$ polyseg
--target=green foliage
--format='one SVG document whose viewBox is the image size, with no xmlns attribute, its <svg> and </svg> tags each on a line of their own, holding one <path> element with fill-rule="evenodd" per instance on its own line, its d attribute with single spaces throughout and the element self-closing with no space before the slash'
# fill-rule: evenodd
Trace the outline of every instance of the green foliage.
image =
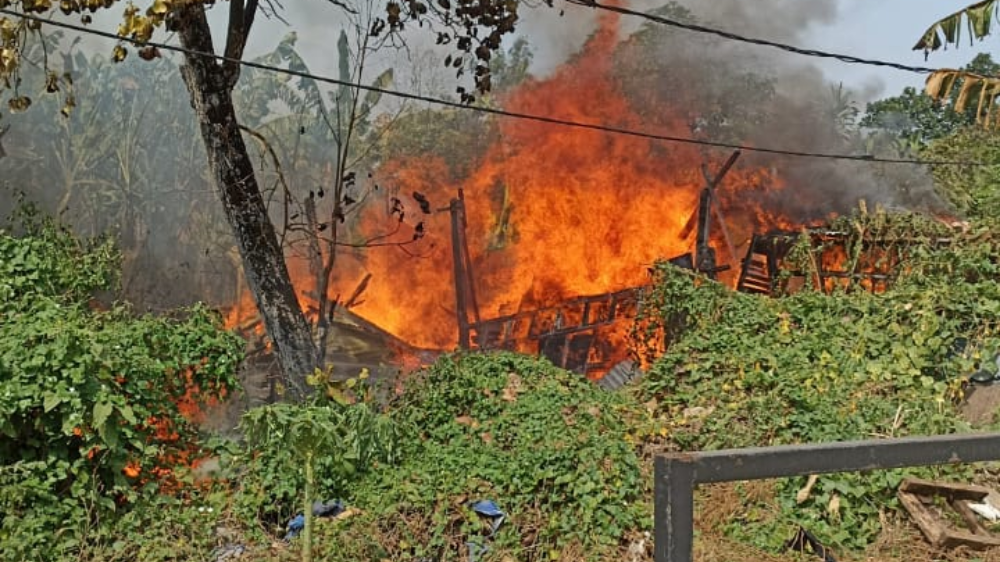
<svg viewBox="0 0 1000 562">
<path fill-rule="evenodd" d="M 339 384 L 327 381 L 329 374 L 317 372 L 308 382 L 318 389 L 306 404 L 276 404 L 251 410 L 245 414 L 241 422 L 247 441 L 247 447 L 238 461 L 246 464 L 237 506 L 242 514 L 251 519 L 258 519 L 269 525 L 282 524 L 305 503 L 310 505 L 314 499 L 345 497 L 352 484 L 374 466 L 396 462 L 399 452 L 400 433 L 389 418 L 376 410 L 367 394 L 360 392 L 363 400 L 353 403 L 342 398 L 341 386 L 353 389 L 366 384 L 367 373 Z"/>
<path fill-rule="evenodd" d="M 191 561 L 208 562 L 216 559 L 213 553 L 219 543 L 219 529 L 225 530 L 232 517 L 227 498 L 228 490 L 218 487 L 204 491 L 194 490 L 182 497 L 166 495 L 146 495 L 138 499 L 131 509 L 106 522 L 100 527 L 92 529 L 85 548 L 77 557 L 81 560 L 96 562 L 128 561 L 155 562 Z"/>
<path fill-rule="evenodd" d="M 217 316 L 197 306 L 176 319 L 133 316 L 124 305 L 100 313 L 87 306 L 91 291 L 111 288 L 117 259 L 110 244 L 85 245 L 49 222 L 28 223 L 25 236 L 16 237 L 0 230 L 0 388 L 0 534 L 0 550 L 5 560 L 62 559 L 67 553 L 81 549 L 92 526 L 157 488 L 152 471 L 196 445 L 196 428 L 180 413 L 180 405 L 201 399 L 218 399 L 235 386 L 233 375 L 243 348 L 235 337 L 220 330 Z"/>
<path fill-rule="evenodd" d="M 929 160 L 950 160 L 993 163 L 998 164 L 994 166 L 937 166 L 932 169 L 937 191 L 957 209 L 968 217 L 994 224 L 1000 213 L 1000 132 L 970 127 L 961 130 L 932 144 L 923 154 Z"/>
<path fill-rule="evenodd" d="M 956 409 L 967 376 L 980 367 L 989 367 L 1000 343 L 1000 289 L 996 286 L 995 243 L 981 233 L 962 237 L 952 232 L 952 245 L 943 247 L 928 242 L 940 234 L 941 225 L 907 215 L 846 217 L 838 224 L 859 236 L 911 237 L 908 260 L 893 288 L 877 296 L 859 287 L 829 295 L 809 290 L 774 300 L 742 294 L 708 281 L 693 282 L 691 275 L 666 264 L 657 267 L 655 288 L 644 302 L 645 338 L 661 338 L 665 330 L 672 329 L 672 345 L 653 365 L 642 383 L 644 399 L 655 401 L 669 446 L 687 450 L 712 449 L 912 435 L 932 435 L 967 430 Z M 853 548 L 865 547 L 880 530 L 879 513 L 899 506 L 893 494 L 903 474 L 928 474 L 925 470 L 822 476 L 808 499 L 800 504 L 794 498 L 805 479 L 788 479 L 779 484 L 779 514 L 764 518 L 757 506 L 748 511 L 745 519 L 733 523 L 729 530 L 744 539 L 768 548 L 779 547 L 793 524 L 802 523 L 828 543 Z"/>
<path fill-rule="evenodd" d="M 38 298 L 57 298 L 68 304 L 83 304 L 96 290 L 112 288 L 117 281 L 117 266 L 119 257 L 111 241 L 84 242 L 72 236 L 67 230 L 40 219 L 33 207 L 21 207 L 19 218 L 25 231 L 25 236 L 15 237 L 8 230 L 0 229 L 0 255 L 4 258 L 0 263 L 0 308 L 6 311 L 22 310 Z"/>
<path fill-rule="evenodd" d="M 949 137 L 976 123 L 978 107 L 975 103 L 959 112 L 954 108 L 963 88 L 964 78 L 960 78 L 946 100 L 936 100 L 924 92 L 912 87 L 906 87 L 900 95 L 868 103 L 865 114 L 860 123 L 871 135 L 870 142 L 877 146 L 894 143 L 898 145 L 896 152 L 914 154 L 936 141 Z M 961 70 L 989 77 L 1000 72 L 1000 67 L 989 54 L 980 53 L 969 63 Z M 967 93 L 968 99 L 978 100 L 981 86 L 975 86 Z"/>
<path fill-rule="evenodd" d="M 951 106 L 938 103 L 930 97 L 912 87 L 908 87 L 899 95 L 869 103 L 860 124 L 878 134 L 901 143 L 911 149 L 919 149 L 933 141 L 950 135 L 961 127 L 974 123 L 975 118 L 956 112 Z"/>
<path fill-rule="evenodd" d="M 605 392 L 575 374 L 562 371 L 538 359 L 503 353 L 446 357 L 413 381 L 390 412 L 394 422 L 405 432 L 403 462 L 375 470 L 355 485 L 352 503 L 364 513 L 326 528 L 327 560 L 381 560 L 456 559 L 466 556 L 466 541 L 481 540 L 487 532 L 468 504 L 479 499 L 493 499 L 508 515 L 508 521 L 497 534 L 486 559 L 498 559 L 505 553 L 519 560 L 545 560 L 581 546 L 580 559 L 595 560 L 613 556 L 625 536 L 651 526 L 648 486 L 633 446 L 626 439 L 629 424 L 644 414 L 621 396 Z"/>
</svg>

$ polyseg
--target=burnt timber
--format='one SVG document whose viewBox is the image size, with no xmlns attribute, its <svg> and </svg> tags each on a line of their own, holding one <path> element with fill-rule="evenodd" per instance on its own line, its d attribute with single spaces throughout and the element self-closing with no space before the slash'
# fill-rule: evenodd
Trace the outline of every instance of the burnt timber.
<svg viewBox="0 0 1000 562">
<path fill-rule="evenodd" d="M 641 286 L 599 295 L 577 297 L 552 306 L 490 319 L 481 318 L 476 296 L 474 272 L 468 246 L 464 195 L 461 189 L 449 205 L 459 349 L 514 350 L 543 356 L 558 366 L 594 378 L 599 378 L 625 359 L 622 350 L 630 324 L 636 317 L 641 296 L 649 287 Z M 874 292 L 884 291 L 893 283 L 907 247 L 918 240 L 867 238 L 853 241 L 851 233 L 818 228 L 799 231 L 777 231 L 752 235 L 734 281 L 735 289 L 740 292 L 774 297 L 792 292 L 808 284 L 824 292 L 855 285 Z M 713 179 L 706 171 L 706 184 L 697 207 L 681 233 L 683 239 L 697 227 L 695 250 L 667 261 L 674 266 L 693 271 L 714 280 L 731 265 L 717 265 L 710 239 L 713 191 L 739 157 L 736 151 Z M 789 253 L 802 236 L 809 236 L 814 271 L 792 270 L 785 262 Z M 853 244 L 861 251 L 848 263 L 847 248 Z M 939 245 L 948 244 L 950 240 L 931 241 Z M 731 254 L 735 253 L 725 231 Z M 720 214 L 719 227 L 725 227 Z"/>
<path fill-rule="evenodd" d="M 612 369 L 615 355 L 609 340 L 614 332 L 627 329 L 627 325 L 637 314 L 638 299 L 645 287 L 638 287 L 612 293 L 576 298 L 554 306 L 493 319 L 478 321 L 470 325 L 473 348 L 488 350 L 521 350 L 535 348 L 538 355 L 545 357 L 560 367 L 585 375 L 603 373 Z"/>
</svg>

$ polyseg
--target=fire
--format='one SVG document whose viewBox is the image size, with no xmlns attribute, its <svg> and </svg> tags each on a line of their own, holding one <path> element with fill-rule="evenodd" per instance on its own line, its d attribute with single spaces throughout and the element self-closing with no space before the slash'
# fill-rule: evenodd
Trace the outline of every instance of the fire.
<svg viewBox="0 0 1000 562">
<path fill-rule="evenodd" d="M 408 229 L 420 220 L 425 237 L 417 244 L 403 248 L 390 246 L 340 254 L 327 299 L 350 296 L 368 274 L 372 279 L 352 311 L 416 348 L 453 349 L 458 342 L 449 202 L 463 189 L 467 220 L 466 231 L 478 311 L 485 320 L 550 306 L 576 296 L 599 295 L 647 284 L 647 268 L 656 261 L 694 251 L 697 231 L 691 227 L 707 174 L 715 174 L 729 155 L 728 151 L 532 121 L 505 119 L 498 121 L 499 132 L 477 169 L 460 177 L 439 157 L 391 158 L 376 172 L 380 182 L 407 203 Z M 693 127 L 678 101 L 651 93 L 641 103 L 630 99 L 615 76 L 615 51 L 621 40 L 617 15 L 603 14 L 599 28 L 578 55 L 546 79 L 529 81 L 500 100 L 507 111 L 689 138 Z M 713 215 L 712 243 L 721 262 L 737 265 L 752 233 L 772 229 L 794 229 L 797 223 L 752 202 L 765 194 L 772 199 L 785 187 L 774 169 L 738 162 L 720 185 Z M 389 212 L 372 203 L 348 228 L 368 238 L 384 233 Z M 316 283 L 304 261 L 291 259 L 288 266 L 306 312 L 317 310 L 311 292 Z M 253 302 L 246 292 L 226 318 L 227 327 L 261 330 Z M 611 330 L 614 349 L 604 350 L 606 357 L 624 358 L 624 333 L 620 326 Z M 422 210 L 417 203 L 425 197 L 431 206 Z"/>
<path fill-rule="evenodd" d="M 827 292 L 859 286 L 865 290 L 880 293 L 888 289 L 889 283 L 902 260 L 901 249 L 891 242 L 877 241 L 870 242 L 853 256 L 848 254 L 847 235 L 820 235 L 819 257 L 817 261 L 820 287 Z"/>
<path fill-rule="evenodd" d="M 498 140 L 490 147 L 482 165 L 468 177 L 455 178 L 440 159 L 427 158 L 390 161 L 379 172 L 405 196 L 414 191 L 426 195 L 436 209 L 444 208 L 460 187 L 464 191 L 468 218 L 467 233 L 479 309 L 485 319 L 549 305 L 572 296 L 600 294 L 646 283 L 646 268 L 655 261 L 692 251 L 696 233 L 679 236 L 697 207 L 699 194 L 706 182 L 701 165 L 717 170 L 729 154 L 720 151 L 704 153 L 697 147 L 523 120 L 503 120 Z M 442 349 L 455 346 L 457 338 L 449 217 L 446 211 L 423 217 L 428 242 L 416 258 L 401 251 L 378 249 L 340 261 L 338 285 L 331 293 L 347 294 L 365 271 L 373 275 L 372 283 L 354 311 L 415 346 Z M 616 16 L 608 14 L 581 54 L 546 80 L 530 82 L 506 97 L 503 106 L 511 111 L 637 130 L 650 130 L 648 111 L 656 111 L 655 126 L 664 135 L 691 136 L 682 113 L 668 106 L 638 110 L 632 106 L 613 77 L 613 51 L 620 40 Z M 736 168 L 722 184 L 728 189 L 777 183 L 770 171 Z M 739 224 L 729 226 L 734 241 L 742 243 L 761 222 L 758 211 L 725 213 Z M 362 228 L 377 232 L 384 224 L 384 216 L 374 212 L 365 217 Z"/>
</svg>

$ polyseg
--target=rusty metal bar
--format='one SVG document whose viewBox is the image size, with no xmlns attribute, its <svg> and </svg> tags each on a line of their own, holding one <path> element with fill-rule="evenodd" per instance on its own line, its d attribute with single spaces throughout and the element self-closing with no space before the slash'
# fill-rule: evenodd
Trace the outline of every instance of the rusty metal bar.
<svg viewBox="0 0 1000 562">
<path fill-rule="evenodd" d="M 663 454 L 655 458 L 654 535 L 655 562 L 691 562 L 693 542 L 693 490 L 697 484 L 787 477 L 813 474 L 863 471 L 1000 460 L 1000 433 L 982 433 L 939 436 L 750 448 L 702 452 Z"/>
</svg>

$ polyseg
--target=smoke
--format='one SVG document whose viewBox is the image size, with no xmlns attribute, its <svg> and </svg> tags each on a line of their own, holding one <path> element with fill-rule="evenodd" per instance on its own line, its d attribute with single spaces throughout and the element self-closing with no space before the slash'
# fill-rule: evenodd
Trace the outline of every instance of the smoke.
<svg viewBox="0 0 1000 562">
<path fill-rule="evenodd" d="M 555 9 L 546 6 L 530 7 L 526 9 L 518 32 L 520 36 L 527 38 L 534 54 L 531 69 L 532 74 L 538 77 L 548 76 L 575 53 L 579 52 L 592 32 L 596 29 L 598 14 L 593 10 L 560 2 Z"/>
<path fill-rule="evenodd" d="M 712 139 L 694 124 L 686 131 L 671 131 L 678 134 L 692 133 L 703 138 L 804 152 L 866 155 L 867 151 L 860 136 L 847 134 L 859 117 L 864 103 L 880 95 L 885 87 L 878 79 L 862 84 L 855 92 L 830 83 L 813 59 L 767 47 L 733 41 L 647 22 L 635 17 L 621 17 L 619 25 L 624 42 L 633 33 L 658 33 L 657 48 L 644 54 L 674 78 L 684 83 L 689 91 L 680 93 L 677 103 L 689 105 L 688 113 L 703 115 L 727 111 L 736 115 L 716 115 L 720 119 L 736 120 L 756 116 L 756 122 L 737 137 Z M 820 218 L 830 213 L 849 213 L 862 200 L 891 207 L 938 212 L 945 206 L 934 192 L 928 171 L 910 165 L 883 165 L 824 159 L 781 158 L 749 155 L 743 159 L 749 165 L 773 168 L 801 195 L 768 201 L 778 212 L 804 220 Z M 669 17 L 683 20 L 687 14 L 696 22 L 741 35 L 806 47 L 818 47 L 810 39 L 817 29 L 839 23 L 839 0 L 762 0 L 747 2 L 740 0 L 682 0 L 666 4 L 657 0 L 634 0 L 626 6 L 638 11 L 668 10 Z M 555 10 L 543 7 L 530 11 L 520 30 L 530 40 L 536 56 L 531 71 L 543 80 L 576 53 L 596 28 L 599 10 L 558 2 Z M 769 79 L 775 91 L 768 99 L 753 95 L 738 99 L 748 74 Z M 653 79 L 647 87 L 664 89 Z M 906 154 L 878 154 L 873 156 L 901 157 Z M 726 107 L 711 107 L 713 101 Z M 660 104 L 647 102 L 651 108 Z"/>
<path fill-rule="evenodd" d="M 63 215 L 88 232 L 132 228 L 132 253 L 143 256 L 151 278 L 134 290 L 173 305 L 213 286 L 221 301 L 235 291 L 230 274 L 236 261 L 205 169 L 204 156 L 182 84 L 178 80 L 158 89 L 150 77 L 152 70 L 132 56 L 125 64 L 90 75 L 103 83 L 77 83 L 77 112 L 67 125 L 57 121 L 59 106 L 39 103 L 27 115 L 8 118 L 13 130 L 3 139 L 9 156 L 0 160 L 0 176 L 57 212 L 69 188 L 64 172 L 36 155 L 67 152 L 66 135 L 87 135 L 87 116 L 97 115 L 102 126 L 92 145 L 77 142 L 80 161 L 101 161 L 83 181 L 86 185 L 117 186 L 105 193 L 93 188 L 77 189 L 75 197 L 96 193 L 110 201 L 128 201 L 135 213 L 116 203 L 106 215 L 107 201 L 77 199 Z M 836 91 L 811 59 L 646 22 L 624 16 L 618 20 L 620 44 L 613 55 L 627 62 L 613 76 L 639 119 L 617 123 L 615 115 L 575 114 L 574 119 L 679 136 L 807 152 L 866 154 L 862 140 L 850 134 L 851 99 L 865 99 L 878 93 L 881 84 L 868 84 L 859 92 Z M 885 206 L 940 210 L 929 176 L 920 167 L 746 154 L 738 166 L 771 170 L 787 189 L 755 192 L 762 206 L 801 221 L 849 211 L 862 199 Z M 811 47 L 811 31 L 838 22 L 838 0 L 681 0 L 670 14 L 745 35 Z M 246 54 L 251 58 L 268 52 L 290 31 L 299 34 L 298 48 L 314 74 L 338 75 L 337 32 L 352 25 L 351 17 L 328 2 L 288 2 L 278 18 L 259 18 Z M 581 50 L 597 28 L 602 11 L 558 2 L 555 8 L 539 7 L 523 11 L 518 34 L 528 39 L 535 56 L 530 70 L 538 82 L 552 77 Z M 455 92 L 455 72 L 442 67 L 447 50 L 434 45 L 434 33 L 417 29 L 407 34 L 407 46 L 378 53 L 363 81 L 389 66 L 396 70 L 396 89 L 439 95 Z M 116 159 L 124 147 L 106 143 L 127 131 L 145 134 L 165 128 L 157 119 L 168 116 L 175 121 L 169 134 L 144 136 L 134 170 L 143 172 L 128 190 L 123 185 Z M 693 150 L 657 142 L 646 157 L 649 168 L 660 167 Z M 199 225 L 216 224 L 212 242 L 194 238 L 195 227 L 176 227 L 198 211 Z M 87 40 L 76 49 L 107 61 L 112 43 L 102 40 Z M 316 187 L 314 170 L 289 180 L 297 197 Z M 211 14 L 217 49 L 221 49 L 224 9 L 215 8 Z M 708 163 L 726 159 L 727 151 L 705 149 L 691 159 Z M 664 8 L 662 0 L 635 0 L 627 5 L 642 12 Z M 719 195 L 732 207 L 742 204 L 736 191 L 724 185 Z M 94 26 L 113 30 L 119 14 L 104 13 Z M 271 139 L 275 147 L 295 145 L 293 136 Z M 446 143 L 448 138 L 420 139 L 422 146 Z M 273 193 L 276 185 L 273 174 L 261 181 Z M 581 82 L 573 94 L 586 96 L 588 84 Z M 274 170 L 266 157 L 260 159 L 260 169 Z M 125 122 L 129 111 L 140 121 Z M 192 290 L 178 289 L 189 279 Z M 385 154 L 382 161 L 391 161 L 397 155 Z M 328 163 L 317 157 L 318 167 Z"/>
<path fill-rule="evenodd" d="M 666 42 L 659 56 L 670 57 L 679 51 L 683 57 L 695 56 L 681 65 L 695 71 L 748 72 L 773 79 L 774 95 L 766 99 L 745 100 L 754 107 L 740 109 L 766 116 L 747 130 L 743 141 L 749 145 L 803 152 L 867 155 L 868 151 L 856 127 L 864 101 L 871 99 L 883 89 L 878 81 L 864 84 L 861 90 L 853 91 L 829 82 L 813 59 L 771 48 L 676 31 L 677 41 L 697 47 L 677 49 L 676 42 Z M 766 203 L 779 212 L 803 220 L 818 219 L 829 213 L 846 213 L 857 207 L 860 200 L 889 207 L 936 212 L 943 210 L 944 205 L 935 193 L 928 171 L 917 166 L 862 163 L 823 158 L 778 157 L 752 154 L 746 162 L 776 169 L 792 191 Z M 751 3 L 738 0 L 714 0 L 710 2 L 682 0 L 677 3 L 689 10 L 699 23 L 753 38 L 762 38 L 808 48 L 814 46 L 810 35 L 819 27 L 838 23 L 838 1 L 759 0 Z M 724 80 L 701 93 L 710 97 L 720 89 L 739 87 Z M 874 156 L 900 157 L 906 154 L 875 154 Z"/>
<path fill-rule="evenodd" d="M 756 0 L 752 2 L 737 0 L 713 0 L 709 2 L 692 0 L 681 0 L 677 2 L 692 12 L 698 20 L 718 24 L 726 31 L 784 42 L 797 41 L 807 36 L 809 27 L 815 25 L 828 25 L 836 22 L 838 14 L 837 0 L 815 0 L 807 2 L 800 0 Z"/>
</svg>

